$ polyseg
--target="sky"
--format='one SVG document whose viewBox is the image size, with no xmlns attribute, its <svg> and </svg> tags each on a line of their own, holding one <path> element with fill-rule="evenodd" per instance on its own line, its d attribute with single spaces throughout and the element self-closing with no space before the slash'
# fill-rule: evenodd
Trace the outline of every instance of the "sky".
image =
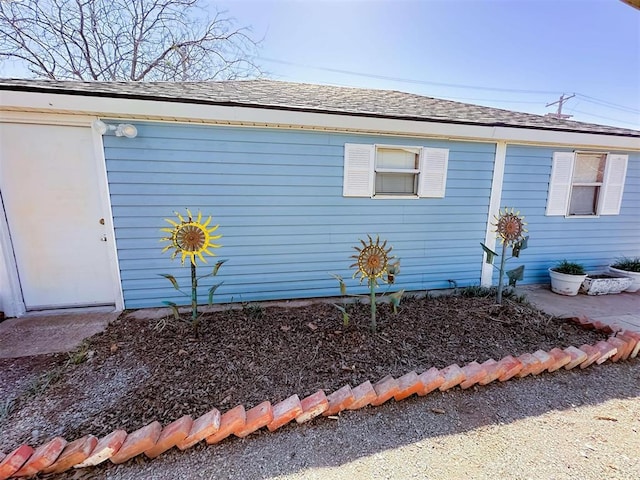
<svg viewBox="0 0 640 480">
<path fill-rule="evenodd" d="M 576 95 L 564 103 L 562 113 L 573 115 L 573 120 L 640 129 L 640 11 L 618 0 L 230 0 L 210 2 L 211 6 L 236 19 L 236 26 L 250 26 L 253 38 L 262 40 L 256 61 L 270 78 L 288 81 L 395 90 L 530 113 L 543 114 L 556 112 L 557 105 L 545 107 L 562 96 Z"/>
</svg>

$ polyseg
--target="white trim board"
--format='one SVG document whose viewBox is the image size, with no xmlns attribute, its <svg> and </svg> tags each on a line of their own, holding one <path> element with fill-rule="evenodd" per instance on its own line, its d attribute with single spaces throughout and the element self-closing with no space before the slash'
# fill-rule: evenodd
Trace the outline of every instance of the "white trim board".
<svg viewBox="0 0 640 480">
<path fill-rule="evenodd" d="M 115 228 L 113 222 L 113 213 L 110 199 L 108 179 L 106 167 L 106 161 L 104 153 L 103 136 L 93 128 L 91 128 L 92 132 L 94 152 L 94 159 L 96 163 L 96 171 L 100 198 L 105 215 L 105 234 L 110 246 L 108 250 L 108 259 L 110 266 L 113 285 L 113 297 L 115 301 L 115 307 L 116 311 L 120 311 L 124 310 L 124 299 L 119 264 L 119 260 L 116 247 Z"/>
<path fill-rule="evenodd" d="M 640 138 L 590 133 L 562 132 L 539 129 L 452 124 L 424 121 L 405 120 L 295 111 L 249 107 L 221 106 L 134 99 L 111 98 L 32 92 L 2 91 L 2 103 L 5 111 L 23 111 L 54 112 L 81 115 L 110 116 L 155 120 L 176 121 L 283 128 L 322 129 L 347 132 L 433 137 L 446 139 L 518 143 L 632 150 L 640 150 Z"/>
<path fill-rule="evenodd" d="M 497 240 L 496 233 L 494 229 L 493 221 L 499 214 L 503 185 L 506 157 L 507 146 L 506 142 L 497 142 L 496 149 L 492 182 L 485 238 L 484 244 L 490 249 L 495 251 Z M 488 264 L 484 261 L 485 255 L 483 252 L 481 258 L 482 263 L 481 276 L 481 286 L 486 287 L 492 286 L 492 279 L 494 268 L 493 264 Z M 478 245 L 479 251 L 482 252 L 480 245 Z"/>
</svg>

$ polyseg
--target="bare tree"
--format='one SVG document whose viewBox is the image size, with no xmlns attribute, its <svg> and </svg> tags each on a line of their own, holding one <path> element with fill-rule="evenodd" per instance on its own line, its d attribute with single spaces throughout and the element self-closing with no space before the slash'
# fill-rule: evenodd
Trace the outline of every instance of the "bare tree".
<svg viewBox="0 0 640 480">
<path fill-rule="evenodd" d="M 258 43 L 251 38 L 247 29 L 234 27 L 234 20 L 217 12 L 212 19 L 203 9 L 201 0 L 0 0 L 0 59 L 13 59 L 26 66 L 33 75 L 51 79 L 152 81 L 221 80 L 256 76 L 260 71 L 251 59 Z"/>
</svg>

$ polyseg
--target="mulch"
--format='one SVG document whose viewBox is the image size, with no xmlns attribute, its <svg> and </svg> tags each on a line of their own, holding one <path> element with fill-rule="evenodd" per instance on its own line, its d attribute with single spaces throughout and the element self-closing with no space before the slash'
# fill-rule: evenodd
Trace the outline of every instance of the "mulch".
<svg viewBox="0 0 640 480">
<path fill-rule="evenodd" d="M 357 385 L 367 380 L 374 382 L 389 374 L 399 376 L 413 370 L 419 373 L 433 366 L 440 368 L 456 363 L 461 366 L 472 361 L 499 360 L 505 356 L 595 342 L 606 337 L 603 333 L 584 330 L 564 320 L 549 316 L 522 302 L 509 297 L 497 306 L 492 295 L 476 296 L 455 295 L 404 299 L 396 315 L 388 304 L 379 305 L 377 334 L 371 333 L 369 305 L 356 302 L 346 305 L 350 325 L 344 326 L 341 312 L 333 304 L 318 302 L 296 307 L 261 306 L 254 304 L 203 314 L 196 337 L 190 323 L 172 318 L 141 320 L 125 313 L 102 333 L 91 338 L 80 353 L 87 354 L 88 362 L 67 366 L 61 380 L 47 387 L 46 396 L 68 397 L 71 405 L 74 393 L 65 379 L 82 377 L 84 388 L 91 388 L 90 380 L 106 365 L 116 365 L 120 372 L 143 369 L 146 373 L 124 403 L 106 407 L 97 415 L 66 428 L 63 434 L 66 438 L 78 438 L 88 433 L 100 436 L 121 428 L 132 431 L 155 420 L 166 424 L 187 414 L 195 418 L 215 407 L 224 412 L 240 403 L 250 408 L 265 400 L 275 403 L 297 393 L 302 398 L 322 388 L 328 394 L 346 384 Z"/>
</svg>

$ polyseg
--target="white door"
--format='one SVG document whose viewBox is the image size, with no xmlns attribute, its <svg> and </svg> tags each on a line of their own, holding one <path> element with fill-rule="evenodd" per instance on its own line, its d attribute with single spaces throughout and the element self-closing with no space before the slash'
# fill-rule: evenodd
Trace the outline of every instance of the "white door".
<svg viewBox="0 0 640 480">
<path fill-rule="evenodd" d="M 0 123 L 0 187 L 24 301 L 27 310 L 79 306 L 115 304 L 115 293 L 109 262 L 107 237 L 104 222 L 105 213 L 101 205 L 95 156 L 91 128 L 85 127 Z"/>
</svg>

